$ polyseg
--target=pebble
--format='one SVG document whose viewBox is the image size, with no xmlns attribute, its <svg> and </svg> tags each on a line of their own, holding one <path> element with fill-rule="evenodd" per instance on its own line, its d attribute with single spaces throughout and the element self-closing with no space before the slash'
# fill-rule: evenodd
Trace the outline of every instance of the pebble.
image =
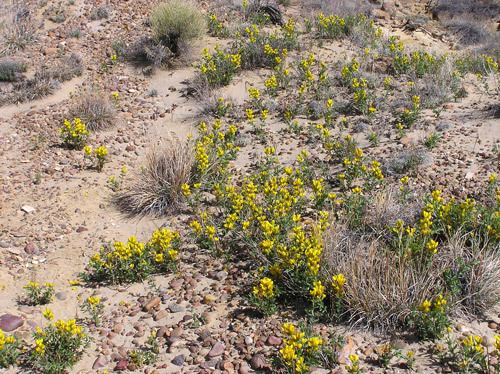
<svg viewBox="0 0 500 374">
<path fill-rule="evenodd" d="M 157 296 L 156 296 L 147 301 L 144 305 L 143 308 L 144 311 L 149 313 L 152 310 L 156 308 L 160 305 L 161 301 L 161 298 Z"/>
<path fill-rule="evenodd" d="M 178 313 L 184 311 L 184 307 L 181 306 L 181 305 L 173 303 L 168 306 L 168 309 L 173 313 Z"/>
<path fill-rule="evenodd" d="M 216 357 L 222 355 L 225 349 L 225 347 L 224 343 L 220 342 L 215 343 L 212 348 L 208 353 L 208 356 L 211 357 Z"/>
<path fill-rule="evenodd" d="M 94 369 L 98 369 L 104 367 L 108 364 L 108 362 L 105 356 L 101 355 L 94 361 L 94 363 L 92 367 Z"/>
<path fill-rule="evenodd" d="M 183 366 L 185 360 L 185 356 L 182 354 L 175 357 L 174 358 L 171 362 L 175 365 L 178 366 Z"/>
<path fill-rule="evenodd" d="M 25 205 L 21 207 L 21 210 L 26 213 L 28 214 L 33 213 L 36 209 L 34 207 L 27 205 Z"/>
<path fill-rule="evenodd" d="M 39 252 L 37 247 L 34 243 L 34 242 L 29 241 L 24 248 L 24 250 L 26 253 L 31 255 L 36 254 Z"/>
<path fill-rule="evenodd" d="M 252 369 L 257 370 L 263 369 L 269 366 L 264 355 L 259 353 L 260 354 L 255 354 L 252 358 L 250 362 L 250 365 Z"/>
</svg>

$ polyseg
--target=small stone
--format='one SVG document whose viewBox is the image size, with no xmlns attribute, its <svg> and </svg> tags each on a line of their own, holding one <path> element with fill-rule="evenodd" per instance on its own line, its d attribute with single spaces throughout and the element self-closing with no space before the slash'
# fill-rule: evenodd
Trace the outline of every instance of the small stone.
<svg viewBox="0 0 500 374">
<path fill-rule="evenodd" d="M 34 243 L 30 241 L 31 242 L 28 242 L 24 248 L 24 250 L 26 253 L 31 255 L 36 254 L 38 253 L 38 249 Z"/>
<path fill-rule="evenodd" d="M 5 314 L 1 316 L 0 317 L 0 329 L 4 331 L 5 332 L 10 332 L 15 330 L 20 327 L 24 324 L 24 320 L 21 317 L 10 314 Z"/>
<path fill-rule="evenodd" d="M 216 357 L 222 355 L 225 349 L 225 347 L 224 343 L 220 342 L 215 343 L 215 344 L 209 352 L 208 355 L 210 357 Z"/>
<path fill-rule="evenodd" d="M 94 361 L 94 363 L 92 367 L 94 369 L 98 369 L 104 367 L 108 364 L 108 362 L 105 356 L 101 355 Z"/>
<path fill-rule="evenodd" d="M 168 308 L 172 313 L 178 313 L 184 311 L 184 307 L 178 304 L 173 303 L 169 305 Z"/>
<path fill-rule="evenodd" d="M 27 205 L 25 205 L 21 207 L 21 210 L 26 213 L 31 213 L 35 211 L 35 208 L 31 206 Z"/>
<path fill-rule="evenodd" d="M 219 281 L 222 281 L 226 279 L 228 275 L 229 274 L 225 271 L 220 271 L 215 274 L 215 279 Z"/>
<path fill-rule="evenodd" d="M 112 331 L 117 334 L 120 334 L 124 329 L 124 325 L 120 323 L 118 323 L 114 325 Z"/>
<path fill-rule="evenodd" d="M 149 300 L 144 304 L 143 309 L 144 311 L 149 313 L 152 310 L 156 308 L 160 305 L 161 301 L 161 298 L 157 296 L 158 297 L 154 297 Z"/>
<path fill-rule="evenodd" d="M 154 315 L 154 321 L 159 321 L 167 317 L 168 313 L 166 310 L 162 309 Z"/>
<path fill-rule="evenodd" d="M 488 327 L 493 330 L 496 330 L 498 328 L 498 324 L 492 321 L 491 320 L 488 324 Z"/>
<path fill-rule="evenodd" d="M 267 344 L 274 346 L 280 346 L 282 342 L 282 339 L 278 337 L 274 336 L 269 336 L 267 340 Z"/>
<path fill-rule="evenodd" d="M 179 327 L 174 328 L 170 335 L 172 337 L 181 337 L 184 332 L 183 328 L 181 326 L 177 326 Z"/>
<path fill-rule="evenodd" d="M 67 294 L 64 292 L 57 292 L 55 295 L 55 296 L 57 299 L 62 301 L 67 299 Z"/>
<path fill-rule="evenodd" d="M 254 355 L 251 360 L 250 363 L 251 368 L 255 370 L 263 369 L 269 366 L 264 355 L 259 353 Z"/>
<path fill-rule="evenodd" d="M 115 367 L 115 371 L 123 371 L 127 370 L 128 364 L 128 360 L 122 359 L 123 360 L 119 360 Z"/>
<path fill-rule="evenodd" d="M 253 345 L 253 338 L 250 336 L 246 336 L 244 339 L 245 344 L 248 346 Z"/>
<path fill-rule="evenodd" d="M 212 303 L 217 299 L 216 296 L 215 296 L 211 294 L 206 294 L 203 299 L 204 303 L 206 304 L 210 304 Z"/>
<path fill-rule="evenodd" d="M 83 226 L 81 226 L 77 228 L 76 231 L 78 233 L 85 232 L 83 231 L 87 231 L 89 230 L 85 227 Z"/>
<path fill-rule="evenodd" d="M 171 362 L 175 365 L 178 366 L 183 366 L 185 360 L 185 356 L 182 354 L 175 357 L 174 358 Z"/>
</svg>

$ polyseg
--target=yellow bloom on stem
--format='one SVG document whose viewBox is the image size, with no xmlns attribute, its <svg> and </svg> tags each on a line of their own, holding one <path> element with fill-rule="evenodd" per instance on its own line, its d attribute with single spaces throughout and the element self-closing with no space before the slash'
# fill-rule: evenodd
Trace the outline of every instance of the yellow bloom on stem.
<svg viewBox="0 0 500 374">
<path fill-rule="evenodd" d="M 46 308 L 42 313 L 43 317 L 50 321 L 53 320 L 54 316 L 53 312 L 48 308 Z"/>
<path fill-rule="evenodd" d="M 318 280 L 313 283 L 313 288 L 310 292 L 310 295 L 314 298 L 320 301 L 322 301 L 326 296 L 325 292 L 325 288 L 322 284 L 320 280 Z"/>
<path fill-rule="evenodd" d="M 418 309 L 423 313 L 429 313 L 431 309 L 432 304 L 429 300 L 425 299 L 419 306 Z"/>
<path fill-rule="evenodd" d="M 333 275 L 332 278 L 332 286 L 334 291 L 337 296 L 339 296 L 343 294 L 343 288 L 346 282 L 346 278 L 343 274 L 339 273 L 340 274 Z"/>
<path fill-rule="evenodd" d="M 433 255 L 437 253 L 438 243 L 432 239 L 431 239 L 427 242 L 426 247 L 427 251 L 431 254 L 433 254 Z"/>
</svg>

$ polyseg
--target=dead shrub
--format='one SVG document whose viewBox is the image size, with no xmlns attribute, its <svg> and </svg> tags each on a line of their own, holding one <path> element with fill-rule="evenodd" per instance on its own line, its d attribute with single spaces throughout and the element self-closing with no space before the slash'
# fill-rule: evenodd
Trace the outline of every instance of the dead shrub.
<svg viewBox="0 0 500 374">
<path fill-rule="evenodd" d="M 9 11 L 9 18 L 3 28 L 2 33 L 0 36 L 0 55 L 7 55 L 23 49 L 28 45 L 32 43 L 36 40 L 36 32 L 38 27 L 31 13 L 30 9 L 20 2 L 14 2 Z"/>
<path fill-rule="evenodd" d="M 116 108 L 107 96 L 97 91 L 91 90 L 82 94 L 71 107 L 69 111 L 69 118 L 80 118 L 87 126 L 90 131 L 104 130 L 114 126 L 116 120 L 117 114 Z"/>
<path fill-rule="evenodd" d="M 485 27 L 477 22 L 477 20 L 462 18 L 457 19 L 453 19 L 445 22 L 444 25 L 457 39 L 459 43 L 466 46 L 475 45 L 481 44 L 488 40 L 489 34 Z"/>
<path fill-rule="evenodd" d="M 383 168 L 384 174 L 395 175 L 414 175 L 422 164 L 429 162 L 429 154 L 424 149 L 418 148 L 414 148 L 402 151 L 393 155 L 389 158 L 384 161 Z"/>
<path fill-rule="evenodd" d="M 148 37 L 143 37 L 132 44 L 125 52 L 125 58 L 135 64 L 138 65 L 158 67 L 170 64 L 174 56 L 174 54 L 166 47 L 159 42 L 157 42 L 153 39 Z"/>
<path fill-rule="evenodd" d="M 146 163 L 141 173 L 135 176 L 130 185 L 115 195 L 113 199 L 120 210 L 130 216 L 144 216 L 149 215 L 160 216 L 172 211 L 180 206 L 184 199 L 182 191 L 182 185 L 190 182 L 194 161 L 192 143 L 186 142 L 172 141 L 160 148 L 153 148 L 147 157 Z"/>
</svg>

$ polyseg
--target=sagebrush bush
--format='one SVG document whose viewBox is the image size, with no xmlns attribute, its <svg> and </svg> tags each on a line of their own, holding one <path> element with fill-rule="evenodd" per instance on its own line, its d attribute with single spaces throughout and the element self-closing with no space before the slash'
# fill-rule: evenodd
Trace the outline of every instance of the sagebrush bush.
<svg viewBox="0 0 500 374">
<path fill-rule="evenodd" d="M 153 148 L 147 157 L 146 164 L 141 173 L 135 176 L 130 185 L 126 187 L 115 196 L 114 200 L 120 210 L 130 215 L 162 215 L 178 207 L 183 200 L 182 186 L 190 182 L 194 163 L 194 158 L 192 145 L 188 142 L 182 143 L 178 141 L 172 141 L 160 148 Z"/>
<path fill-rule="evenodd" d="M 164 46 L 161 42 L 156 41 L 152 38 L 146 37 L 142 37 L 125 50 L 125 58 L 134 63 L 140 65 L 150 65 L 157 67 L 168 64 L 174 56 L 168 47 Z"/>
<path fill-rule="evenodd" d="M 94 90 L 90 90 L 81 94 L 72 105 L 69 110 L 69 117 L 74 118 L 80 118 L 86 125 L 90 131 L 104 130 L 112 127 L 116 124 L 117 116 L 117 112 L 115 106 L 105 94 Z"/>
<path fill-rule="evenodd" d="M 18 61 L 10 59 L 2 59 L 0 62 L 0 81 L 8 81 L 10 82 L 19 80 L 22 76 L 21 72 L 22 73 L 26 71 L 26 65 Z"/>
<path fill-rule="evenodd" d="M 194 39 L 201 36 L 204 32 L 206 27 L 206 22 L 204 16 L 194 4 L 188 1 L 174 0 L 170 0 L 155 7 L 151 14 L 151 25 L 155 38 L 166 46 L 176 55 L 181 54 L 181 45 Z"/>
</svg>

